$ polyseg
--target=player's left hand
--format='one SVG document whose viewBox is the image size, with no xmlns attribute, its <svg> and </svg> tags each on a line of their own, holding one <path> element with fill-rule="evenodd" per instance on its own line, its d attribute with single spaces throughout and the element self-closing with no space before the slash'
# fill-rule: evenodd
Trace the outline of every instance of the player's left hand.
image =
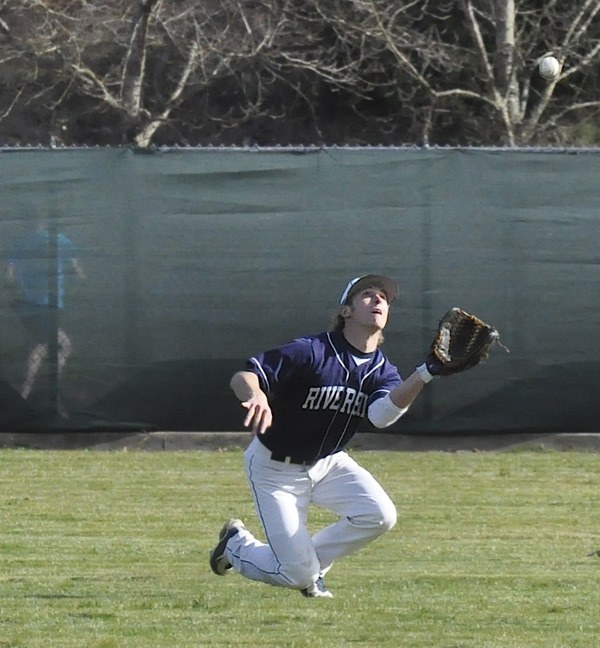
<svg viewBox="0 0 600 648">
<path fill-rule="evenodd" d="M 477 317 L 468 313 L 461 308 L 455 307 L 447 312 L 440 321 L 438 329 L 425 363 L 430 376 L 446 376 L 464 371 L 476 366 L 488 358 L 491 349 L 494 344 L 498 344 L 508 351 L 499 341 L 499 333 L 494 327 Z"/>
</svg>

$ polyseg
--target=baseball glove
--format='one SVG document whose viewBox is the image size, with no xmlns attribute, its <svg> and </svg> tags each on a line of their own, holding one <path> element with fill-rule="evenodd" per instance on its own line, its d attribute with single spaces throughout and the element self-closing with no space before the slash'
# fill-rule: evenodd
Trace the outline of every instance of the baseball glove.
<svg viewBox="0 0 600 648">
<path fill-rule="evenodd" d="M 434 376 L 445 376 L 464 371 L 477 365 L 488 357 L 491 347 L 496 343 L 500 344 L 498 331 L 492 326 L 475 316 L 470 314 L 458 307 L 453 307 L 441 319 L 426 362 L 428 372 Z"/>
</svg>

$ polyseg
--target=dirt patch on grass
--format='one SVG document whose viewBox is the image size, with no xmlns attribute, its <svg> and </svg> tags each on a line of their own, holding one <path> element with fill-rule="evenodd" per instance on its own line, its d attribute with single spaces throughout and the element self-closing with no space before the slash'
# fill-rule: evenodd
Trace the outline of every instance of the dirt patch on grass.
<svg viewBox="0 0 600 648">
<path fill-rule="evenodd" d="M 0 433 L 0 448 L 30 448 L 44 450 L 80 449 L 85 448 L 112 451 L 140 450 L 151 451 L 225 451 L 235 449 L 244 449 L 252 438 L 248 432 L 116 432 L 103 431 L 96 432 Z M 426 451 L 456 452 L 465 451 L 508 451 L 521 449 L 534 450 L 559 450 L 600 451 L 600 433 L 495 434 L 485 433 L 478 435 L 413 435 L 370 433 L 359 433 L 353 440 L 351 448 L 366 450 L 381 450 L 417 452 Z"/>
</svg>

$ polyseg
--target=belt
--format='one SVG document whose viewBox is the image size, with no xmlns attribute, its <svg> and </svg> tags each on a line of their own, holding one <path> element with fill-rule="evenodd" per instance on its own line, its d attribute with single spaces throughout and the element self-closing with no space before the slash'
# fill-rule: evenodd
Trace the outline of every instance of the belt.
<svg viewBox="0 0 600 648">
<path fill-rule="evenodd" d="M 300 465 L 307 466 L 312 466 L 317 462 L 314 460 L 306 460 L 296 457 L 292 456 L 288 456 L 272 452 L 271 455 L 271 459 L 274 461 L 290 464 Z"/>
</svg>

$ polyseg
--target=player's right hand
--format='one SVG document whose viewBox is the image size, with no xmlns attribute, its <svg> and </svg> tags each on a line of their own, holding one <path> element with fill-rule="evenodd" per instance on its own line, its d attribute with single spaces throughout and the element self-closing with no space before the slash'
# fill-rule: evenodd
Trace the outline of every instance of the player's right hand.
<svg viewBox="0 0 600 648">
<path fill-rule="evenodd" d="M 262 392 L 254 395 L 249 399 L 240 404 L 248 410 L 244 423 L 244 427 L 251 427 L 254 434 L 262 434 L 271 426 L 272 420 L 272 414 L 266 394 Z"/>
</svg>

